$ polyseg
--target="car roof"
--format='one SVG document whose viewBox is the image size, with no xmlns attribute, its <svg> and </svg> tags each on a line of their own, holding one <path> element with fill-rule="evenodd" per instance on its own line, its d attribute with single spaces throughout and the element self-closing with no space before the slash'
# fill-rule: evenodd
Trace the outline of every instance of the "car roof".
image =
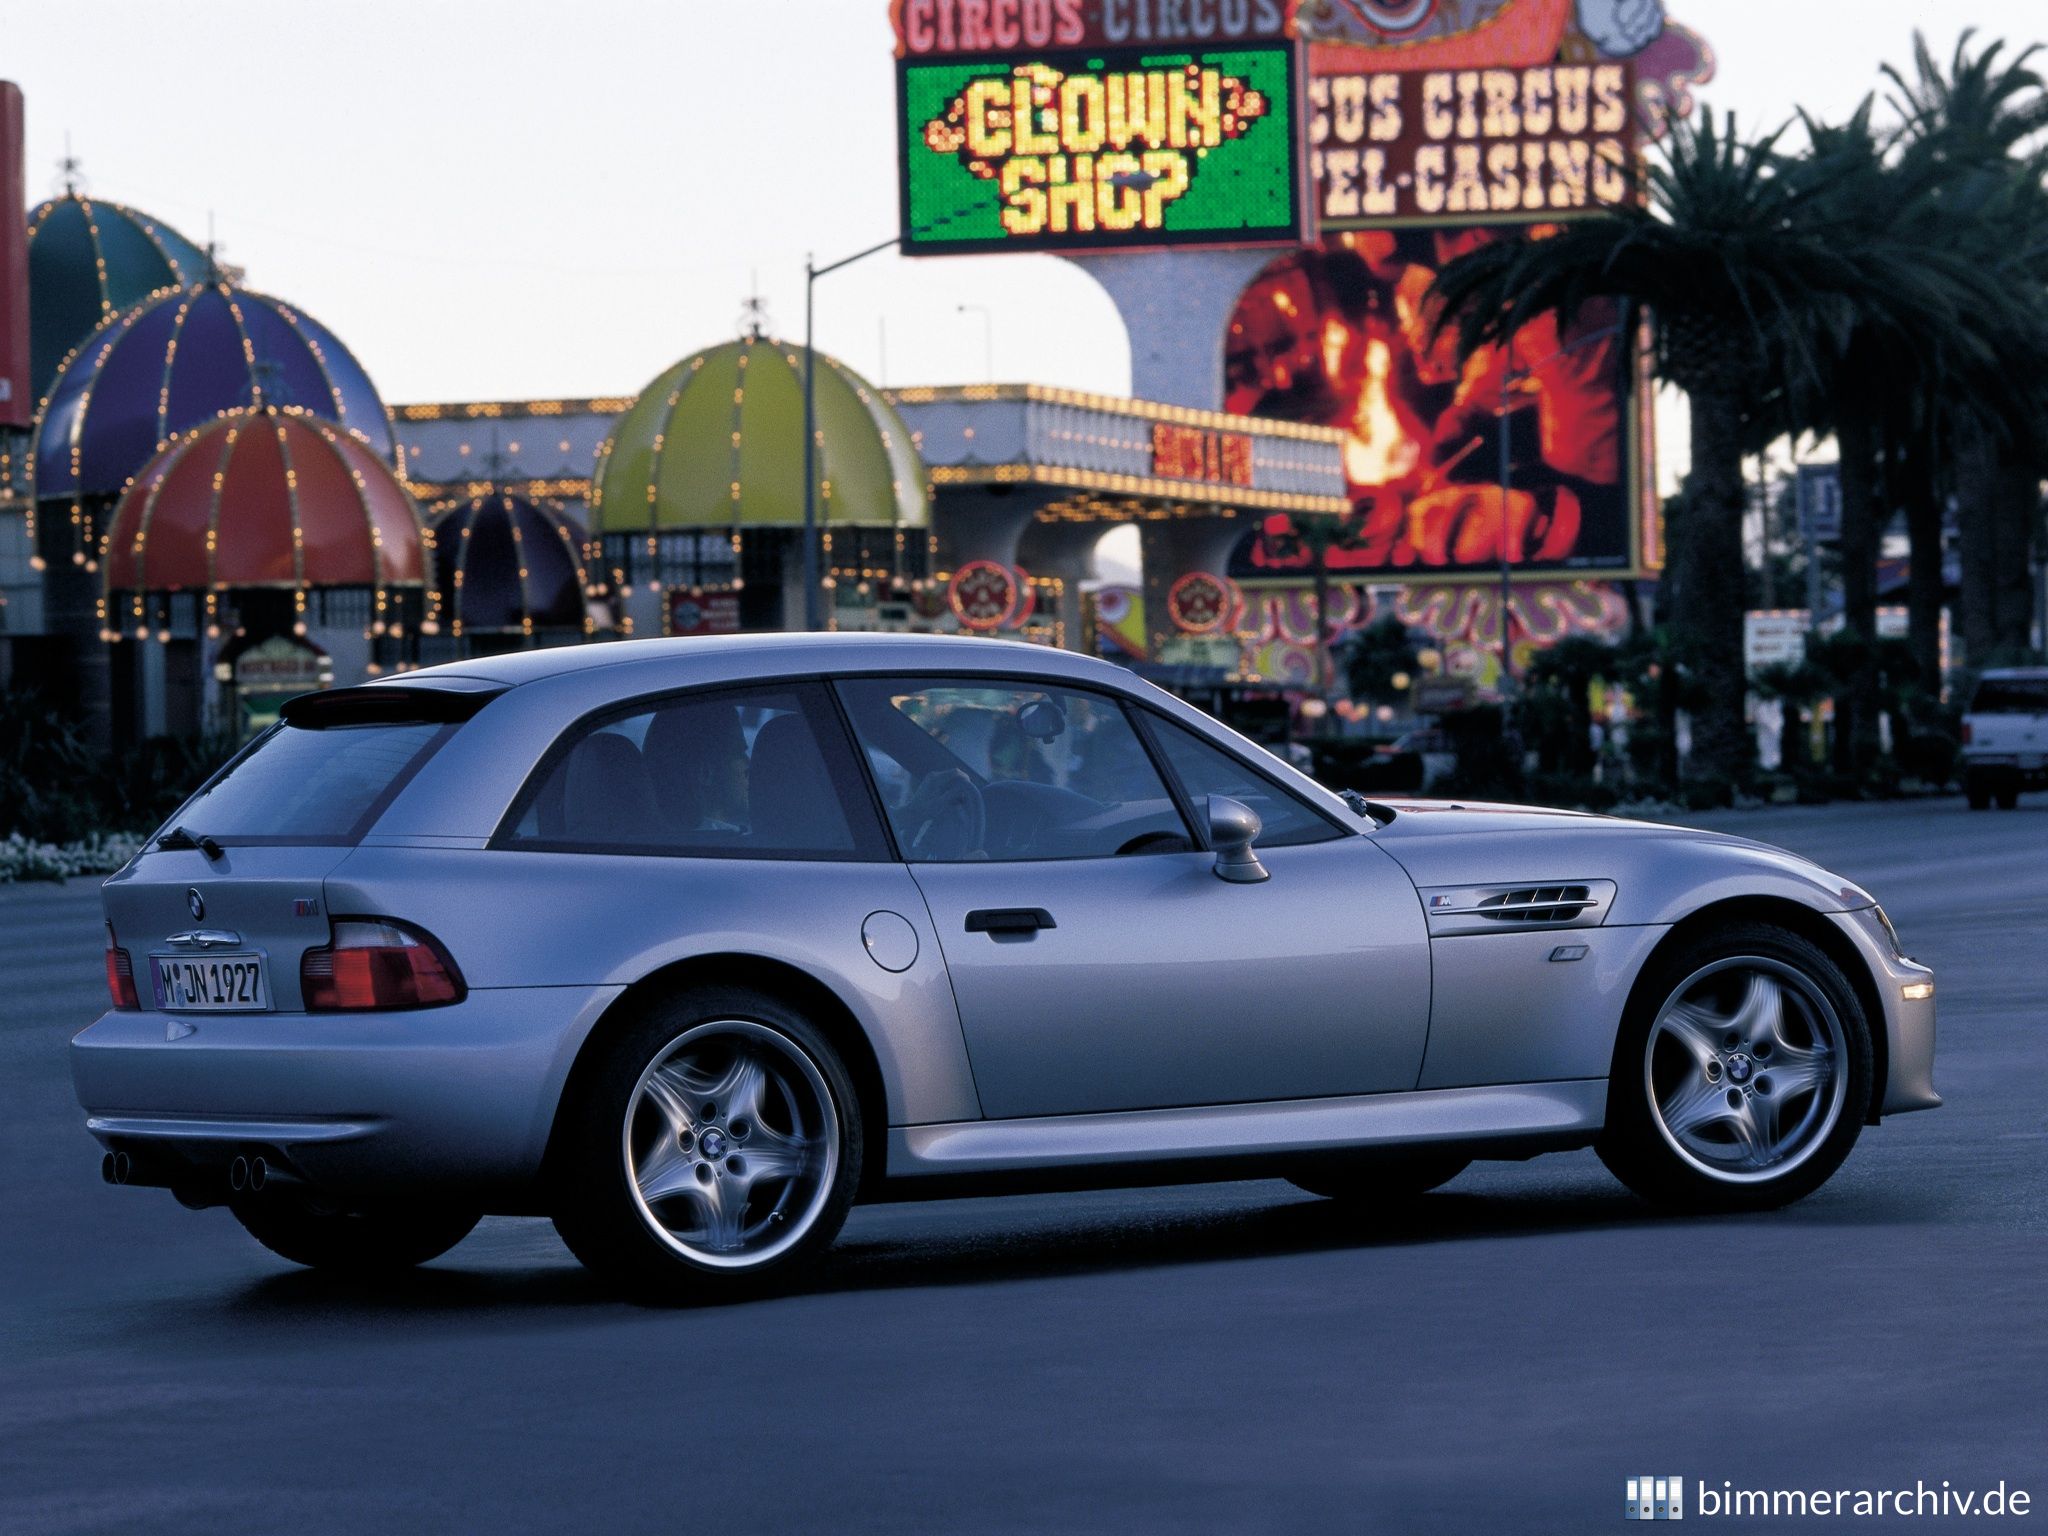
<svg viewBox="0 0 2048 1536">
<path fill-rule="evenodd" d="M 1134 679 L 1127 669 L 1097 658 L 1026 642 L 972 636 L 855 632 L 778 632 L 712 636 L 633 639 L 571 644 L 451 662 L 389 676 L 367 686 L 468 688 L 479 682 L 511 687 L 570 674 L 655 662 L 715 661 L 723 671 L 757 657 L 769 671 L 784 672 L 796 655 L 820 668 L 918 667 L 983 669 L 1009 667 L 1072 677 L 1092 676 L 1129 683 Z"/>
</svg>

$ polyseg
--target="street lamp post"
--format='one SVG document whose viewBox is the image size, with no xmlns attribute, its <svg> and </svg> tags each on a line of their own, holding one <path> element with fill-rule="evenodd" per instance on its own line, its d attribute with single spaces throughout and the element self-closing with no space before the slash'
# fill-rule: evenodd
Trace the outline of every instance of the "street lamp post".
<svg viewBox="0 0 2048 1536">
<path fill-rule="evenodd" d="M 962 314 L 977 313 L 981 316 L 984 333 L 985 382 L 994 383 L 993 354 L 993 326 L 992 311 L 988 305 L 963 303 L 957 306 L 957 312 Z"/>
<path fill-rule="evenodd" d="M 900 244 L 899 234 L 820 268 L 808 254 L 806 259 L 804 388 L 803 397 L 803 458 L 804 482 L 803 555 L 804 618 L 806 630 L 817 631 L 823 626 L 817 530 L 816 434 L 814 318 L 814 286 L 819 278 Z"/>
</svg>

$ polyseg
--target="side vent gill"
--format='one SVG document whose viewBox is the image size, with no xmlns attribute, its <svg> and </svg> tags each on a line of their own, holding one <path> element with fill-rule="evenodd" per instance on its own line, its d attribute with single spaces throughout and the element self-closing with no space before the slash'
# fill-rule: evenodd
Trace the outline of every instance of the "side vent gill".
<svg viewBox="0 0 2048 1536">
<path fill-rule="evenodd" d="M 1537 928 L 1590 927 L 1603 923 L 1614 897 L 1614 883 L 1606 879 L 1522 884 L 1425 888 L 1421 892 L 1431 934 L 1440 937 Z"/>
<path fill-rule="evenodd" d="M 1481 899 L 1474 914 L 1497 922 L 1550 923 L 1565 921 L 1598 904 L 1585 884 L 1520 888 Z"/>
</svg>

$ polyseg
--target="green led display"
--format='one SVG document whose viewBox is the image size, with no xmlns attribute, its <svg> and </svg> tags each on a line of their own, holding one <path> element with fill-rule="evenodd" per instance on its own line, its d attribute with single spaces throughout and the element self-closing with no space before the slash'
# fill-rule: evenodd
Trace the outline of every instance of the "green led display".
<svg viewBox="0 0 2048 1536">
<path fill-rule="evenodd" d="M 905 62 L 899 66 L 904 250 L 911 253 L 1144 247 L 1173 244 L 1294 243 L 1301 234 L 1302 205 L 1293 44 L 1277 43 L 1194 51 L 1090 50 L 965 61 Z"/>
</svg>

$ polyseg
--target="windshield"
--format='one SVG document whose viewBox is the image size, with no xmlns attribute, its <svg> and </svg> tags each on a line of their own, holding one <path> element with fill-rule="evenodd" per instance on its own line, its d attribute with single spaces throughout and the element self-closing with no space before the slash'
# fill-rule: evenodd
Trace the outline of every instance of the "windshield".
<svg viewBox="0 0 2048 1536">
<path fill-rule="evenodd" d="M 2048 714 L 2048 677 L 2036 678 L 1985 679 L 1979 684 L 1968 711 L 1975 714 Z"/>
<path fill-rule="evenodd" d="M 171 824 L 196 837 L 209 837 L 221 843 L 352 843 L 358 840 L 440 741 L 459 727 L 445 722 L 404 721 L 312 727 L 283 723 L 266 733 L 182 808 Z"/>
</svg>

